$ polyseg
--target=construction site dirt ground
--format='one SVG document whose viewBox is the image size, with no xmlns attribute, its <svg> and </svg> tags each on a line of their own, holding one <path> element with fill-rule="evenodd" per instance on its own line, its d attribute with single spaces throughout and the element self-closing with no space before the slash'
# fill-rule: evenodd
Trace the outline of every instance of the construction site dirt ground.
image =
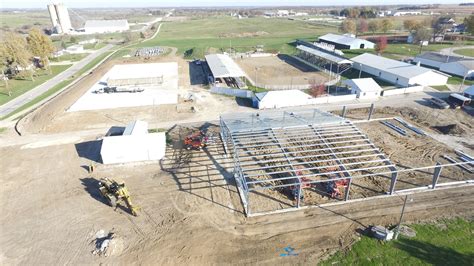
<svg viewBox="0 0 474 266">
<path fill-rule="evenodd" d="M 33 142 L 23 145 L 7 146 L 0 148 L 2 156 L 1 194 L 0 207 L 1 213 L 0 263 L 5 265 L 20 264 L 186 264 L 222 264 L 239 263 L 284 264 L 315 263 L 336 250 L 346 248 L 359 237 L 356 231 L 372 224 L 393 225 L 398 219 L 403 201 L 402 195 L 325 207 L 310 208 L 295 212 L 246 218 L 232 177 L 232 160 L 223 156 L 222 146 L 217 142 L 200 151 L 185 151 L 179 156 L 181 150 L 168 146 L 166 158 L 161 162 L 108 166 L 97 164 L 94 173 L 89 174 L 85 167 L 99 158 L 100 142 L 91 137 L 72 141 L 56 139 L 56 143 Z M 443 217 L 461 216 L 474 217 L 474 185 L 459 188 L 434 190 L 409 195 L 413 200 L 406 208 L 405 221 L 414 222 Z M 120 207 L 115 209 L 107 205 L 99 194 L 98 181 L 102 176 L 125 181 L 132 196 L 133 203 L 140 207 L 138 217 L 131 216 L 126 208 Z M 115 232 L 115 237 L 110 243 L 106 256 L 93 255 L 97 232 Z M 297 256 L 281 256 L 288 245 L 294 248 Z"/>
<path fill-rule="evenodd" d="M 328 81 L 329 77 L 325 74 L 287 55 L 281 54 L 277 56 L 259 57 L 251 57 L 240 59 L 235 59 L 236 63 L 241 67 L 250 78 L 260 86 L 265 85 L 270 85 L 287 86 L 286 89 L 291 89 L 291 86 L 315 84 L 321 84 Z"/>
</svg>

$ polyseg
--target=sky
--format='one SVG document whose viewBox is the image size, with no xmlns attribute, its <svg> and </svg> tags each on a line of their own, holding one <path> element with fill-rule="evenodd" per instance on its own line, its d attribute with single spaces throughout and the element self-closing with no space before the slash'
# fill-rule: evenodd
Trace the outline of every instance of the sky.
<svg viewBox="0 0 474 266">
<path fill-rule="evenodd" d="M 305 5 L 309 6 L 342 5 L 356 5 L 360 6 L 369 5 L 378 5 L 383 4 L 387 5 L 396 4 L 431 4 L 435 3 L 452 4 L 456 4 L 462 2 L 470 2 L 474 0 L 382 0 L 333 0 L 329 1 L 313 0 L 241 0 L 237 1 L 225 0 L 135 0 L 133 1 L 127 0 L 60 0 L 55 2 L 61 2 L 71 8 L 85 8 L 89 7 L 93 8 L 110 7 L 181 7 L 191 6 L 194 7 L 199 6 L 203 7 L 222 6 L 292 6 Z M 51 0 L 0 0 L 0 8 L 46 8 L 46 5 L 52 2 Z"/>
</svg>

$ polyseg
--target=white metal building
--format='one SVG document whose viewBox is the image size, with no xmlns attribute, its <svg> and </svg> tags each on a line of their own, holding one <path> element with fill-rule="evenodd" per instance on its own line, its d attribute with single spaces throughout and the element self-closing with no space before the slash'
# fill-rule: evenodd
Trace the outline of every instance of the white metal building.
<svg viewBox="0 0 474 266">
<path fill-rule="evenodd" d="M 354 62 L 352 67 L 367 73 L 398 86 L 405 87 L 416 85 L 429 86 L 433 86 L 446 85 L 447 81 L 450 76 L 444 73 L 434 70 L 395 60 L 367 53 L 365 53 L 350 59 Z"/>
<path fill-rule="evenodd" d="M 115 65 L 102 77 L 67 110 L 70 111 L 79 111 L 144 106 L 156 106 L 168 104 L 178 104 L 178 64 L 175 62 L 167 62 L 165 63 L 127 64 Z M 138 88 L 143 89 L 143 92 L 131 93 L 94 93 L 97 91 L 104 88 L 104 86 L 115 86 L 115 84 L 123 84 L 119 87 Z"/>
<path fill-rule="evenodd" d="M 350 35 L 341 35 L 329 33 L 318 38 L 320 42 L 334 45 L 336 49 L 373 49 L 375 45 L 374 43 L 363 39 L 356 38 Z"/>
<path fill-rule="evenodd" d="M 255 99 L 254 99 L 257 103 L 258 109 L 267 109 L 287 107 L 294 106 L 301 106 L 310 104 L 310 101 L 313 97 L 299 90 L 280 90 L 276 91 L 271 91 L 259 93 L 255 93 Z"/>
<path fill-rule="evenodd" d="M 163 83 L 163 76 L 164 74 L 159 67 L 155 63 L 155 67 L 149 64 L 126 64 L 122 65 L 115 65 L 109 72 L 107 80 L 107 86 L 143 86 L 150 85 L 148 86 L 158 85 Z"/>
<path fill-rule="evenodd" d="M 416 56 L 413 61 L 422 65 L 438 69 L 443 72 L 454 75 L 462 77 L 466 76 L 467 79 L 471 79 L 474 78 L 474 59 L 467 58 L 463 57 L 455 56 L 444 55 L 439 53 L 433 52 L 427 52 Z"/>
<path fill-rule="evenodd" d="M 357 94 L 357 98 L 364 99 L 371 99 L 379 97 L 381 93 L 382 89 L 372 78 L 358 78 L 360 79 L 356 79 L 344 80 L 343 83 L 344 84 L 351 88 L 352 95 L 353 94 Z"/>
<path fill-rule="evenodd" d="M 244 77 L 245 73 L 228 55 L 222 54 L 210 54 L 205 56 L 206 61 L 211 71 L 214 78 L 221 78 L 240 77 Z"/>
<path fill-rule="evenodd" d="M 123 135 L 117 136 L 109 136 L 103 138 L 101 150 L 100 152 L 103 164 L 111 164 L 159 160 L 164 157 L 166 148 L 166 137 L 164 132 L 156 133 L 148 133 L 148 124 L 143 121 L 135 121 L 126 126 Z"/>
<path fill-rule="evenodd" d="M 85 34 L 104 33 L 120 32 L 129 30 L 129 25 L 127 20 L 87 20 L 84 27 Z"/>
</svg>

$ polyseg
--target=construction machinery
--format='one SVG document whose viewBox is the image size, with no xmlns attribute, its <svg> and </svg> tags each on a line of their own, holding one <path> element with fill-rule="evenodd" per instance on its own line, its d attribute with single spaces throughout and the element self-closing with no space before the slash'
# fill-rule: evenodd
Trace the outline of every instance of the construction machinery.
<svg viewBox="0 0 474 266">
<path fill-rule="evenodd" d="M 131 197 L 129 192 L 126 187 L 124 182 L 118 182 L 114 180 L 107 178 L 102 178 L 99 183 L 99 189 L 101 194 L 108 202 L 112 207 L 116 207 L 119 202 L 123 201 L 129 209 L 132 215 L 137 216 L 138 207 L 134 206 L 131 201 Z"/>
<path fill-rule="evenodd" d="M 205 147 L 207 142 L 208 138 L 205 132 L 201 130 L 194 132 L 184 138 L 184 145 L 187 150 L 200 150 Z"/>
<path fill-rule="evenodd" d="M 328 193 L 331 198 L 336 198 L 342 195 L 341 188 L 345 188 L 348 186 L 349 180 L 350 179 L 341 179 L 339 180 L 332 180 L 324 183 L 327 195 Z M 329 180 L 330 179 L 335 179 L 340 177 L 340 175 L 338 174 L 332 174 L 328 175 Z M 336 167 L 332 167 L 327 169 L 327 171 L 333 172 L 338 170 L 338 168 Z"/>
</svg>

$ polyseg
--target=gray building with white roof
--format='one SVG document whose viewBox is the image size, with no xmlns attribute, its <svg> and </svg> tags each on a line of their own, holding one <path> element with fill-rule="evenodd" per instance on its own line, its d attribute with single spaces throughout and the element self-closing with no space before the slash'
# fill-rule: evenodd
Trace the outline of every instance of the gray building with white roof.
<svg viewBox="0 0 474 266">
<path fill-rule="evenodd" d="M 429 67 L 435 68 L 441 71 L 449 74 L 458 76 L 462 77 L 466 76 L 467 79 L 474 79 L 474 58 L 456 56 L 444 55 L 439 53 L 433 52 L 426 52 L 416 56 L 413 61 Z"/>
<path fill-rule="evenodd" d="M 446 85 L 447 81 L 450 76 L 444 73 L 431 69 L 395 60 L 367 53 L 365 53 L 350 59 L 354 62 L 352 67 L 377 77 L 393 84 L 397 86 L 404 87 L 417 85 L 430 86 Z"/>
<path fill-rule="evenodd" d="M 372 49 L 376 46 L 375 45 L 374 43 L 366 40 L 353 37 L 350 35 L 341 35 L 329 33 L 318 38 L 320 42 L 334 45 L 336 49 Z"/>
</svg>

